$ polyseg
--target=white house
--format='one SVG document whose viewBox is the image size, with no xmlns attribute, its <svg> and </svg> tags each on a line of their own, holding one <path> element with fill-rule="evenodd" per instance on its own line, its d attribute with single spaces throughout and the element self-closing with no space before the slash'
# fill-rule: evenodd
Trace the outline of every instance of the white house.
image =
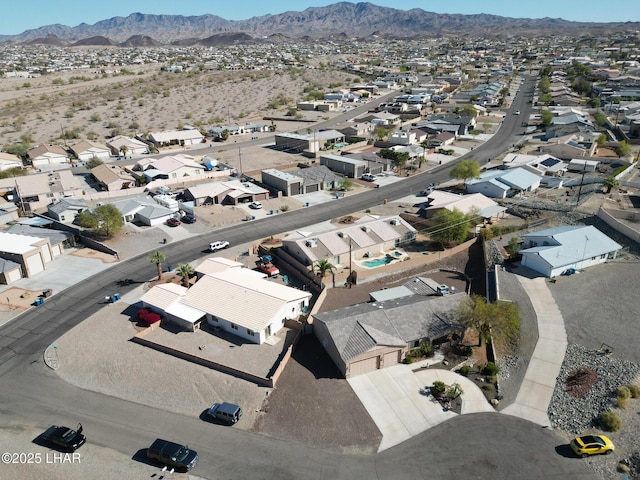
<svg viewBox="0 0 640 480">
<path fill-rule="evenodd" d="M 490 170 L 481 173 L 480 178 L 468 180 L 465 184 L 467 193 L 480 193 L 492 198 L 504 198 L 528 191 L 533 191 L 540 187 L 541 177 L 520 167 L 507 170 Z"/>
<path fill-rule="evenodd" d="M 70 147 L 75 156 L 81 161 L 88 161 L 94 158 L 104 161 L 110 159 L 110 150 L 104 145 L 87 140 L 83 140 Z"/>
<path fill-rule="evenodd" d="M 623 247 L 592 226 L 561 226 L 523 235 L 524 243 L 523 248 L 520 252 L 522 256 L 521 264 L 534 270 L 550 278 L 560 275 L 568 269 L 581 269 L 606 262 L 609 259 L 615 258 L 618 250 Z"/>
<path fill-rule="evenodd" d="M 21 159 L 15 155 L 4 152 L 0 152 L 0 171 L 7 170 L 13 168 L 23 168 L 23 164 Z"/>
<path fill-rule="evenodd" d="M 166 284 L 155 286 L 140 299 L 144 305 L 164 315 L 187 330 L 196 330 L 204 320 L 210 325 L 242 338 L 248 342 L 260 344 L 280 330 L 288 319 L 294 319 L 307 310 L 311 293 L 286 286 L 279 282 L 268 279 L 267 275 L 246 268 L 239 263 L 217 258 L 209 258 L 198 268 L 199 278 L 190 289 L 170 287 Z"/>
<path fill-rule="evenodd" d="M 137 139 L 118 135 L 107 142 L 107 146 L 110 148 L 113 155 L 121 155 L 123 151 L 123 147 L 126 147 L 126 155 L 140 155 L 149 153 L 149 146 L 145 143 Z"/>
<path fill-rule="evenodd" d="M 202 143 L 204 136 L 196 129 L 187 129 L 185 130 L 178 130 L 158 132 L 152 132 L 148 134 L 148 140 L 158 147 L 173 145 L 187 146 Z"/>
<path fill-rule="evenodd" d="M 57 145 L 41 145 L 30 149 L 26 152 L 34 168 L 39 168 L 51 165 L 60 165 L 68 163 L 69 161 L 66 151 L 61 147 Z"/>
</svg>

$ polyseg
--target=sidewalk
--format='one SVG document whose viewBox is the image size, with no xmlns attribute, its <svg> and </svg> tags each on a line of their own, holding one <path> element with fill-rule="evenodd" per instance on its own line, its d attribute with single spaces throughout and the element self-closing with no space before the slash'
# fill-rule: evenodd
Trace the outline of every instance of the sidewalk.
<svg viewBox="0 0 640 480">
<path fill-rule="evenodd" d="M 539 336 L 537 343 L 515 402 L 504 409 L 501 413 L 519 417 L 546 427 L 551 426 L 547 413 L 559 372 L 563 362 L 567 346 L 567 338 L 562 315 L 546 283 L 546 278 L 538 277 L 532 279 L 521 276 L 517 276 L 530 299 L 536 313 Z"/>
</svg>

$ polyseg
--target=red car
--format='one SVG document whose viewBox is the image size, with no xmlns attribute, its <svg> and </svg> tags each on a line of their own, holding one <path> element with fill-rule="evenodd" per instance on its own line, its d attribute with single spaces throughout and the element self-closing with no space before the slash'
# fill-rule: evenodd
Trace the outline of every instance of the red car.
<svg viewBox="0 0 640 480">
<path fill-rule="evenodd" d="M 173 218 L 169 218 L 166 222 L 167 225 L 171 227 L 176 227 L 180 225 L 181 223 L 178 219 L 171 217 Z"/>
<path fill-rule="evenodd" d="M 259 270 L 264 273 L 265 273 L 270 277 L 274 277 L 278 275 L 280 273 L 278 268 L 273 265 L 272 263 L 268 262 L 258 262 L 256 263 L 258 270 Z"/>
</svg>

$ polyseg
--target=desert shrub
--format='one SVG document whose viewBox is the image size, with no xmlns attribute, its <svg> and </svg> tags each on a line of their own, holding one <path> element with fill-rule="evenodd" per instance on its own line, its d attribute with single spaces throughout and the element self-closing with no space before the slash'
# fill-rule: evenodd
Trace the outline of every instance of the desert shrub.
<svg viewBox="0 0 640 480">
<path fill-rule="evenodd" d="M 598 422 L 604 430 L 613 432 L 617 431 L 621 428 L 622 424 L 621 420 L 615 412 L 611 411 L 608 411 L 601 414 L 598 419 Z"/>
<path fill-rule="evenodd" d="M 283 205 L 279 207 L 280 211 L 285 212 L 289 210 L 289 206 L 287 205 Z"/>
<path fill-rule="evenodd" d="M 493 392 L 495 389 L 494 385 L 489 383 L 485 384 L 480 388 L 488 392 Z"/>
<path fill-rule="evenodd" d="M 493 362 L 487 362 L 486 364 L 482 366 L 481 372 L 485 375 L 489 375 L 494 376 L 498 374 L 500 370 L 499 366 L 497 365 Z"/>
<path fill-rule="evenodd" d="M 469 365 L 464 365 L 459 369 L 459 373 L 465 377 L 469 375 L 471 368 Z"/>
<path fill-rule="evenodd" d="M 631 384 L 626 387 L 630 390 L 631 398 L 637 399 L 635 398 L 640 398 L 640 386 L 632 384 Z"/>
<path fill-rule="evenodd" d="M 429 358 L 434 356 L 434 351 L 433 347 L 429 344 L 425 343 L 423 343 L 420 347 L 421 354 L 426 357 Z"/>
<path fill-rule="evenodd" d="M 463 356 L 469 357 L 473 355 L 473 349 L 470 345 L 466 345 L 461 348 L 461 352 Z"/>
<path fill-rule="evenodd" d="M 414 358 L 409 352 L 405 357 L 403 361 L 406 364 L 411 364 L 414 362 Z"/>
<path fill-rule="evenodd" d="M 446 386 L 444 382 L 440 381 L 434 381 L 434 382 L 430 389 L 432 394 L 435 395 L 439 395 L 443 394 L 446 390 Z"/>
<path fill-rule="evenodd" d="M 618 398 L 622 398 L 627 399 L 631 398 L 631 392 L 629 388 L 625 386 L 619 386 L 617 390 L 616 395 Z"/>
<path fill-rule="evenodd" d="M 622 387 L 618 387 L 616 394 L 618 407 L 623 408 L 627 408 L 628 401 L 631 397 L 631 392 L 629 388 L 625 386 L 620 386 Z"/>
</svg>

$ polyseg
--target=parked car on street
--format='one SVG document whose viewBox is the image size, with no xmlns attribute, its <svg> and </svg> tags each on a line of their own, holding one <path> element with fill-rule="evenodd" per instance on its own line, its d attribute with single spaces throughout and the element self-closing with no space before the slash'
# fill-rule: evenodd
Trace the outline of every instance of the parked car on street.
<svg viewBox="0 0 640 480">
<path fill-rule="evenodd" d="M 53 425 L 40 435 L 40 439 L 63 450 L 72 452 L 76 450 L 86 442 L 86 438 L 82 433 L 83 428 L 81 424 L 79 424 L 78 429 L 74 430 L 64 426 L 59 426 Z"/>
<path fill-rule="evenodd" d="M 180 225 L 182 223 L 176 218 L 172 217 L 168 219 L 167 218 L 166 224 L 171 227 L 176 227 Z"/>
<path fill-rule="evenodd" d="M 147 456 L 151 459 L 156 460 L 162 464 L 171 467 L 187 471 L 192 469 L 197 463 L 199 459 L 197 452 L 185 446 L 165 440 L 160 439 L 156 439 L 153 443 L 147 450 Z"/>
<path fill-rule="evenodd" d="M 242 416 L 242 409 L 238 405 L 226 402 L 221 403 L 214 403 L 211 408 L 207 409 L 207 414 L 212 418 L 223 422 L 229 425 L 232 425 L 238 422 Z"/>
<path fill-rule="evenodd" d="M 219 250 L 228 248 L 230 244 L 229 243 L 228 241 L 217 241 L 209 244 L 209 250 L 213 252 Z"/>
<path fill-rule="evenodd" d="M 591 455 L 602 454 L 611 454 L 615 449 L 615 447 L 610 439 L 603 435 L 584 435 L 586 436 L 575 437 L 570 443 L 571 449 L 578 455 L 584 458 Z"/>
</svg>

